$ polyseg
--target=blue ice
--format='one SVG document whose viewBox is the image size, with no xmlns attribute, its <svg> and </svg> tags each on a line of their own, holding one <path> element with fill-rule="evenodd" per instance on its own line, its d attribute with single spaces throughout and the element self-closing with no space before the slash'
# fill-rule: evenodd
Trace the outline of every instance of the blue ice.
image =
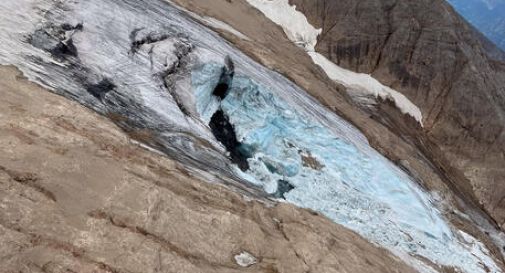
<svg viewBox="0 0 505 273">
<path fill-rule="evenodd" d="M 482 271 L 473 255 L 455 240 L 453 233 L 440 213 L 432 203 L 429 195 L 421 190 L 410 178 L 393 164 L 372 149 L 361 149 L 337 135 L 309 115 L 297 112 L 281 98 L 274 95 L 272 91 L 244 75 L 235 75 L 229 93 L 222 101 L 211 97 L 213 86 L 204 80 L 214 77 L 222 67 L 217 64 L 206 64 L 193 71 L 193 84 L 197 99 L 197 109 L 206 121 L 220 107 L 228 117 L 235 129 L 237 136 L 244 147 L 251 155 L 249 162 L 250 168 L 243 176 L 253 183 L 263 187 L 269 193 L 274 193 L 277 189 L 277 182 L 281 179 L 293 185 L 294 189 L 285 194 L 286 200 L 299 206 L 319 211 L 334 221 L 351 229 L 374 242 L 386 247 L 425 257 L 437 263 L 466 267 L 472 272 Z M 318 163 L 316 167 L 304 163 L 303 156 L 308 157 Z"/>
</svg>

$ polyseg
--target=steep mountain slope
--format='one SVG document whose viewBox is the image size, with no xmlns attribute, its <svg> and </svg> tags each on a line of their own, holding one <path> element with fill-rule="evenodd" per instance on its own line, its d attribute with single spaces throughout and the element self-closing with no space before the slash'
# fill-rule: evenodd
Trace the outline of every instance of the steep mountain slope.
<svg viewBox="0 0 505 273">
<path fill-rule="evenodd" d="M 209 5 L 220 13 L 240 11 L 245 13 L 233 14 L 235 19 L 244 22 L 259 22 L 245 29 L 229 21 L 225 23 L 202 14 L 187 14 L 162 1 L 69 1 L 4 1 L 0 5 L 14 12 L 2 14 L 0 24 L 3 43 L 0 47 L 1 62 L 15 64 L 31 79 L 112 119 L 131 135 L 201 174 L 221 177 L 235 189 L 257 198 L 264 198 L 268 195 L 319 211 L 333 220 L 358 232 L 369 240 L 388 248 L 407 262 L 423 272 L 443 271 L 452 268 L 465 272 L 502 272 L 502 264 L 498 251 L 490 242 L 490 237 L 498 234 L 483 221 L 475 225 L 470 221 L 481 218 L 462 214 L 475 212 L 453 204 L 459 200 L 446 188 L 432 166 L 404 139 L 397 136 L 348 102 L 342 87 L 330 82 L 302 51 L 293 46 L 274 25 L 263 18 L 243 1 L 196 1 L 198 5 Z M 277 64 L 289 77 L 294 76 L 333 111 L 340 112 L 364 130 L 389 158 L 399 155 L 397 163 L 405 169 L 400 169 L 372 149 L 364 136 L 350 124 L 321 105 L 303 90 L 282 76 L 256 63 L 227 42 L 197 23 L 192 17 L 215 28 L 249 52 L 264 52 L 252 55 L 267 64 Z M 258 41 L 266 37 L 276 39 L 266 51 Z M 380 111 L 398 113 L 398 109 L 379 104 Z M 429 190 L 441 191 L 433 195 L 417 184 L 416 179 Z M 248 255 L 243 253 L 241 261 L 247 263 Z M 286 51 L 270 58 L 280 48 Z M 294 60 L 293 67 L 284 66 Z M 449 204 L 436 204 L 441 200 Z"/>
<path fill-rule="evenodd" d="M 13 67 L 0 67 L 0 148 L 0 243 L 0 273 L 21 272 L 83 272 L 117 273 L 126 272 L 219 272 L 305 272 L 310 269 L 322 272 L 388 272 L 409 273 L 414 271 L 384 250 L 372 245 L 354 233 L 314 213 L 286 204 L 276 204 L 264 199 L 251 200 L 251 195 L 237 194 L 237 189 L 218 184 L 232 182 L 207 174 L 202 178 L 202 173 L 141 147 L 109 120 L 73 102 L 53 94 L 26 80 Z M 244 267 L 238 264 L 240 253 L 249 253 L 254 256 L 253 265 Z"/>
<path fill-rule="evenodd" d="M 472 24 L 485 34 L 488 38 L 502 49 L 505 50 L 505 1 L 501 0 L 492 1 L 478 0 L 448 0 L 449 3 L 454 6 L 456 10 L 468 20 Z"/>
<path fill-rule="evenodd" d="M 295 0 L 289 2 L 296 4 L 314 26 L 323 28 L 316 49 L 336 64 L 354 71 L 371 74 L 383 83 L 401 92 L 420 108 L 423 115 L 424 132 L 443 152 L 448 161 L 468 178 L 479 201 L 501 226 L 505 220 L 505 205 L 503 201 L 505 190 L 502 183 L 505 179 L 505 75 L 504 64 L 489 57 L 480 39 L 472 28 L 445 1 L 323 1 L 311 1 Z"/>
</svg>

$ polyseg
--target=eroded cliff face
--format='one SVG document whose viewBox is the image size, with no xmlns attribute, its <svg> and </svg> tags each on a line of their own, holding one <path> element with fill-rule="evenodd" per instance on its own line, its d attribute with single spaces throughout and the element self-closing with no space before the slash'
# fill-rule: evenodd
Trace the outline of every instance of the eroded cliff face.
<svg viewBox="0 0 505 273">
<path fill-rule="evenodd" d="M 425 134 L 442 150 L 445 158 L 469 179 L 478 200 L 501 226 L 504 221 L 504 197 L 505 165 L 504 153 L 505 141 L 504 126 L 505 100 L 505 76 L 502 63 L 490 57 L 485 48 L 488 44 L 444 1 L 315 1 L 293 0 L 299 10 L 303 12 L 315 26 L 323 28 L 318 40 L 317 50 L 339 65 L 354 71 L 371 74 L 382 82 L 402 92 L 422 110 Z"/>
<path fill-rule="evenodd" d="M 78 104 L 56 95 L 24 79 L 19 71 L 11 67 L 0 67 L 0 147 L 0 242 L 0 272 L 203 272 L 306 272 L 311 269 L 320 272 L 416 272 L 388 252 L 369 243 L 356 234 L 312 212 L 286 204 L 275 204 L 269 200 L 241 194 L 232 181 L 190 168 L 143 147 L 110 121 Z"/>
</svg>

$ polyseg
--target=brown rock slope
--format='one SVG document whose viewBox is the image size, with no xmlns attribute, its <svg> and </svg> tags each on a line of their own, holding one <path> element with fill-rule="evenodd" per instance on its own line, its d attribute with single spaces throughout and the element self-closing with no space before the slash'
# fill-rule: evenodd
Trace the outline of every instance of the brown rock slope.
<svg viewBox="0 0 505 273">
<path fill-rule="evenodd" d="M 377 79 L 401 92 L 422 109 L 424 118 L 425 132 L 429 139 L 443 151 L 443 156 L 469 179 L 473 190 L 478 200 L 491 215 L 503 227 L 505 218 L 505 64 L 495 60 L 488 54 L 490 45 L 443 0 L 368 0 L 360 1 L 346 0 L 342 1 L 322 0 L 290 0 L 305 14 L 314 26 L 324 28 L 316 50 L 340 65 L 354 71 L 373 74 Z"/>
<path fill-rule="evenodd" d="M 0 200 L 0 272 L 198 272 L 348 272 L 414 272 L 409 267 L 392 257 L 390 253 L 374 246 L 355 234 L 314 213 L 285 204 L 275 205 L 268 201 L 252 201 L 222 185 L 208 183 L 199 178 L 199 174 L 164 157 L 134 145 L 128 137 L 109 121 L 75 103 L 53 94 L 21 78 L 19 73 L 12 68 L 0 67 Z M 233 258 L 244 250 L 257 257 L 257 263 L 247 268 L 239 266 Z M 218 178 L 209 179 L 218 183 Z"/>
</svg>

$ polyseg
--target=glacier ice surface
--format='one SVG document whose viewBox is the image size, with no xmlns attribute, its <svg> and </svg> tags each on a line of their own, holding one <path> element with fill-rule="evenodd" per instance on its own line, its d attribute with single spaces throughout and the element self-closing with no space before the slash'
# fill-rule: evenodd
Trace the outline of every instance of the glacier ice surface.
<svg viewBox="0 0 505 273">
<path fill-rule="evenodd" d="M 357 133 L 349 129 L 342 120 L 332 123 L 335 132 L 307 113 L 298 111 L 268 87 L 243 74 L 236 74 L 225 99 L 211 98 L 214 86 L 209 79 L 215 77 L 222 65 L 215 63 L 209 63 L 192 70 L 193 89 L 197 94 L 197 106 L 204 120 L 218 109 L 225 113 L 234 127 L 238 140 L 251 155 L 249 168 L 242 176 L 262 187 L 270 194 L 276 194 L 281 180 L 294 186 L 282 195 L 289 202 L 321 212 L 336 222 L 342 224 L 378 244 L 389 248 L 424 257 L 439 264 L 458 267 L 465 272 L 486 272 L 479 262 L 484 262 L 494 272 L 500 272 L 483 246 L 473 241 L 461 238 L 460 234 L 455 233 L 434 205 L 430 195 L 423 191 L 403 172 L 365 143 L 358 144 L 347 140 Z M 480 255 L 474 255 L 477 251 L 481 250 Z M 202 106 L 210 102 L 210 107 Z"/>
</svg>

